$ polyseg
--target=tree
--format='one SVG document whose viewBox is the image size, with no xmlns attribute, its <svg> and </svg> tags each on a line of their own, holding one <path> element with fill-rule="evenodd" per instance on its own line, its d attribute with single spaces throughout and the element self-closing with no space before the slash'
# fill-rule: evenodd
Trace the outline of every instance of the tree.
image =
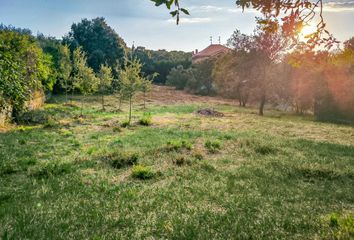
<svg viewBox="0 0 354 240">
<path fill-rule="evenodd" d="M 60 53 L 59 66 L 59 76 L 61 87 L 65 90 L 66 102 L 68 101 L 68 93 L 72 86 L 69 81 L 72 70 L 72 65 L 70 55 L 70 51 L 67 45 L 60 45 L 59 49 Z"/>
<path fill-rule="evenodd" d="M 132 102 L 133 98 L 137 92 L 141 90 L 142 83 L 144 79 L 141 75 L 141 70 L 142 66 L 139 60 L 133 60 L 129 62 L 126 62 L 124 68 L 121 70 L 119 74 L 120 78 L 120 91 L 121 93 L 124 98 L 128 99 L 129 103 L 129 118 L 128 123 L 131 124 L 132 112 Z"/>
<path fill-rule="evenodd" d="M 173 86 L 177 89 L 175 90 L 184 90 L 187 84 L 190 79 L 191 75 L 190 74 L 189 69 L 183 69 L 185 68 L 181 65 L 178 66 L 172 69 L 167 77 L 167 79 L 166 84 L 169 86 Z"/>
<path fill-rule="evenodd" d="M 288 38 L 279 32 L 267 32 L 258 27 L 253 35 L 247 36 L 236 30 L 227 43 L 234 48 L 233 52 L 219 59 L 214 70 L 214 75 L 219 92 L 227 96 L 231 96 L 239 100 L 240 104 L 245 106 L 249 99 L 259 102 L 259 114 L 264 115 L 264 107 L 267 101 L 275 99 L 277 94 L 277 77 L 276 73 L 283 54 L 289 45 Z"/>
<path fill-rule="evenodd" d="M 26 101 L 30 99 L 34 90 L 43 90 L 43 86 L 46 86 L 48 78 L 51 72 L 50 65 L 52 64 L 49 56 L 45 55 L 34 38 L 26 33 L 24 33 L 5 28 L 4 30 L 0 30 L 0 81 L 1 109 L 11 105 L 13 109 L 13 116 L 16 118 L 20 112 L 24 109 Z"/>
<path fill-rule="evenodd" d="M 127 49 L 126 45 L 124 41 L 106 22 L 104 18 L 97 18 L 90 20 L 84 19 L 79 23 L 71 25 L 71 30 L 68 35 L 64 39 L 64 43 L 66 43 L 70 46 L 72 50 L 80 46 L 86 52 L 88 65 L 96 72 L 99 72 L 101 64 L 105 64 L 114 69 L 117 60 L 122 61 L 126 54 Z"/>
<path fill-rule="evenodd" d="M 189 80 L 186 85 L 186 89 L 191 92 L 196 94 L 205 95 L 211 95 L 215 94 L 215 89 L 213 76 L 212 74 L 214 66 L 216 59 L 212 58 L 213 59 L 208 59 L 196 64 L 188 71 L 187 72 L 189 76 Z"/>
<path fill-rule="evenodd" d="M 173 51 L 159 50 L 155 51 L 153 50 L 149 50 L 143 47 L 133 48 L 132 58 L 138 58 L 143 65 L 142 68 L 142 74 L 146 77 L 155 73 L 158 73 L 158 76 L 154 78 L 154 83 L 165 84 L 167 77 L 172 69 L 180 65 L 184 68 L 189 68 L 192 63 L 191 58 L 192 60 L 192 53 L 188 53 L 181 51 Z"/>
<path fill-rule="evenodd" d="M 352 49 L 350 50 L 354 51 L 354 37 L 353 37 L 348 40 L 344 42 L 344 45 L 345 49 Z"/>
<path fill-rule="evenodd" d="M 213 70 L 213 78 L 214 78 L 218 94 L 228 98 L 233 98 L 238 100 L 240 106 L 246 107 L 247 103 L 249 99 L 250 92 L 249 79 L 249 70 L 252 65 L 251 61 L 247 61 L 247 53 L 240 51 L 238 52 L 232 52 L 223 56 L 217 60 L 215 66 Z"/>
<path fill-rule="evenodd" d="M 87 66 L 86 56 L 81 47 L 78 47 L 73 53 L 73 74 L 72 78 L 73 86 L 77 89 L 85 96 L 86 96 L 96 91 L 99 83 L 98 79 L 91 68 Z M 81 117 L 83 114 L 83 102 L 82 100 L 81 113 Z"/>
<path fill-rule="evenodd" d="M 99 74 L 98 75 L 99 81 L 99 85 L 98 89 L 102 99 L 102 109 L 104 112 L 105 108 L 104 95 L 108 93 L 108 92 L 111 88 L 113 79 L 112 70 L 111 68 L 105 65 L 101 65 Z"/>
<path fill-rule="evenodd" d="M 145 110 L 146 108 L 146 94 L 152 90 L 152 83 L 154 80 L 158 75 L 158 73 L 153 73 L 155 74 L 150 75 L 146 78 L 143 78 L 142 81 L 141 86 L 141 90 L 143 94 L 143 102 L 144 100 L 143 106 Z"/>
</svg>

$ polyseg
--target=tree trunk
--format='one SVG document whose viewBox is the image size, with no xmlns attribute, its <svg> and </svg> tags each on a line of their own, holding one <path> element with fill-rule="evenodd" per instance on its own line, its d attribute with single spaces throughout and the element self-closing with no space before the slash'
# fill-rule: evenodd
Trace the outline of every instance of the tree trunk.
<svg viewBox="0 0 354 240">
<path fill-rule="evenodd" d="M 146 108 L 146 92 L 144 92 L 144 111 Z"/>
<path fill-rule="evenodd" d="M 83 115 L 83 109 L 84 103 L 84 99 L 81 99 L 81 118 Z"/>
<path fill-rule="evenodd" d="M 264 94 L 261 99 L 260 105 L 259 108 L 259 115 L 262 116 L 264 115 L 264 107 L 266 102 L 266 98 Z"/>
<path fill-rule="evenodd" d="M 102 110 L 105 111 L 105 104 L 104 99 L 104 95 L 100 96 L 102 97 Z"/>
<path fill-rule="evenodd" d="M 131 124 L 131 120 L 132 114 L 131 115 L 132 109 L 132 97 L 130 97 L 129 100 L 129 126 Z"/>
<path fill-rule="evenodd" d="M 122 96 L 119 96 L 119 109 L 117 110 L 121 111 L 122 100 Z"/>
</svg>

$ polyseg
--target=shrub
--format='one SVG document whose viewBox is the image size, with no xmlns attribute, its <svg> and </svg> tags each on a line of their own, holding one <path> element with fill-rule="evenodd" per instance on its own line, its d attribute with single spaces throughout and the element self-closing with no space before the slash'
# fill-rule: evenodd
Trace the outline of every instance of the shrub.
<svg viewBox="0 0 354 240">
<path fill-rule="evenodd" d="M 48 120 L 44 123 L 44 128 L 52 128 L 57 126 L 58 125 L 54 118 L 50 116 L 46 119 Z"/>
<path fill-rule="evenodd" d="M 131 166 L 136 164 L 138 163 L 139 155 L 139 154 L 135 152 L 125 151 L 114 151 L 116 152 L 109 153 L 109 154 L 105 156 L 105 158 L 113 168 L 119 169 L 127 166 Z"/>
<path fill-rule="evenodd" d="M 205 142 L 205 146 L 207 150 L 211 153 L 215 153 L 219 151 L 221 148 L 221 142 L 218 140 L 208 140 Z"/>
<path fill-rule="evenodd" d="M 146 179 L 150 179 L 154 177 L 155 175 L 155 174 L 150 167 L 141 165 L 135 165 L 132 169 L 132 176 L 135 178 L 144 180 Z"/>
<path fill-rule="evenodd" d="M 140 118 L 138 123 L 143 126 L 150 126 L 152 123 L 152 117 L 150 113 L 143 113 L 145 114 L 141 117 L 143 118 Z"/>
</svg>

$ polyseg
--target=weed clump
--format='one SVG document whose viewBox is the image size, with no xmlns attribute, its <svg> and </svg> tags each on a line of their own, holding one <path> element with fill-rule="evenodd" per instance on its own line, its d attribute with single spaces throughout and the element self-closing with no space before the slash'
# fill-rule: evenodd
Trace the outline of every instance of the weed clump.
<svg viewBox="0 0 354 240">
<path fill-rule="evenodd" d="M 247 147 L 251 149 L 256 153 L 262 155 L 266 155 L 273 154 L 277 152 L 277 148 L 273 146 L 268 143 L 263 142 L 258 140 L 257 141 L 252 139 L 245 139 L 240 144 L 242 148 L 245 147 Z"/>
<path fill-rule="evenodd" d="M 128 166 L 132 166 L 137 164 L 139 159 L 139 154 L 135 152 L 125 151 L 114 151 L 116 152 L 109 153 L 109 154 L 105 156 L 105 158 L 112 167 L 118 169 Z"/>
<path fill-rule="evenodd" d="M 113 128 L 113 132 L 117 133 L 122 132 L 122 130 L 120 126 L 116 126 L 114 127 Z"/>
<path fill-rule="evenodd" d="M 197 160 L 203 160 L 205 157 L 202 151 L 198 150 L 195 150 L 192 154 L 193 157 Z"/>
<path fill-rule="evenodd" d="M 57 126 L 58 124 L 53 117 L 49 116 L 44 124 L 43 123 L 44 128 L 53 128 Z"/>
<path fill-rule="evenodd" d="M 353 214 L 339 215 L 335 213 L 332 213 L 331 215 L 326 218 L 326 220 L 325 224 L 327 225 L 326 230 L 323 235 L 324 239 L 353 239 L 354 237 L 354 218 Z"/>
<path fill-rule="evenodd" d="M 185 156 L 183 155 L 179 156 L 177 156 L 173 161 L 174 164 L 178 166 L 188 165 L 192 164 L 192 161 Z"/>
<path fill-rule="evenodd" d="M 144 113 L 144 114 L 139 120 L 139 122 L 138 120 L 139 125 L 146 126 L 150 126 L 152 123 L 152 118 L 151 113 Z"/>
<path fill-rule="evenodd" d="M 177 151 L 186 150 L 190 151 L 192 149 L 192 145 L 191 143 L 184 140 L 180 141 L 179 140 L 175 141 L 168 141 L 167 143 L 166 150 L 170 152 L 173 151 Z"/>
<path fill-rule="evenodd" d="M 63 163 L 53 162 L 55 163 L 50 162 L 43 165 L 40 165 L 29 169 L 29 176 L 31 176 L 40 179 L 45 179 L 56 176 L 67 174 L 71 172 L 73 170 L 72 166 L 68 163 Z"/>
<path fill-rule="evenodd" d="M 127 128 L 131 125 L 129 121 L 127 120 L 126 120 L 122 122 L 121 125 L 122 128 Z"/>
<path fill-rule="evenodd" d="M 207 150 L 211 153 L 217 153 L 220 149 L 221 151 L 222 144 L 219 140 L 207 140 L 204 145 Z"/>
<path fill-rule="evenodd" d="M 141 165 L 134 165 L 132 169 L 132 177 L 138 179 L 145 180 L 153 178 L 155 175 L 155 173 L 150 167 Z"/>
</svg>

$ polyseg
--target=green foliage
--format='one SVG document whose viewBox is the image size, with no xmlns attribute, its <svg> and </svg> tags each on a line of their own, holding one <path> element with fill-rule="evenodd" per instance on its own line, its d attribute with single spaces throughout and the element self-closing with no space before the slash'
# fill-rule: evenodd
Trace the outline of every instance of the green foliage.
<svg viewBox="0 0 354 240">
<path fill-rule="evenodd" d="M 117 61 L 123 62 L 126 52 L 127 47 L 123 39 L 109 26 L 107 24 L 104 18 L 96 18 L 91 20 L 85 19 L 78 23 L 74 23 L 71 27 L 71 30 L 66 38 L 64 38 L 64 42 L 70 46 L 72 50 L 80 46 L 86 52 L 88 65 L 96 72 L 99 72 L 101 64 L 106 64 L 113 69 L 115 66 Z"/>
<path fill-rule="evenodd" d="M 143 47 L 138 47 L 133 49 L 132 50 L 132 54 L 133 58 L 138 58 L 142 64 L 143 62 L 142 70 L 141 70 L 145 77 L 150 76 L 156 73 L 158 74 L 153 80 L 154 83 L 165 84 L 167 77 L 172 69 L 180 65 L 186 69 L 190 67 L 192 63 L 191 60 L 192 54 L 180 51 L 176 51 L 156 50 L 149 50 Z"/>
<path fill-rule="evenodd" d="M 122 128 L 126 128 L 130 126 L 131 126 L 131 124 L 129 120 L 126 120 L 122 122 L 121 125 Z"/>
<path fill-rule="evenodd" d="M 152 118 L 151 113 L 144 113 L 142 117 L 140 118 L 138 123 L 141 125 L 146 126 L 150 126 L 152 123 Z"/>
<path fill-rule="evenodd" d="M 155 172 L 151 169 L 152 168 L 147 166 L 141 165 L 134 165 L 132 169 L 132 174 L 133 178 L 135 178 L 144 180 L 153 178 L 155 176 Z"/>
<path fill-rule="evenodd" d="M 69 47 L 66 45 L 60 45 L 59 49 L 60 57 L 58 65 L 59 73 L 60 84 L 61 86 L 64 90 L 66 95 L 67 95 L 69 91 L 73 88 L 70 77 L 72 70 L 71 55 Z"/>
<path fill-rule="evenodd" d="M 142 83 L 146 80 L 141 76 L 141 66 L 142 66 L 139 60 L 133 60 L 133 61 L 125 63 L 125 67 L 119 72 L 120 80 L 120 92 L 122 97 L 129 100 L 129 124 L 131 123 L 132 103 L 133 98 L 137 92 L 141 90 Z"/>
<path fill-rule="evenodd" d="M 31 176 L 40 179 L 45 179 L 62 175 L 67 174 L 73 171 L 74 171 L 71 164 L 67 163 L 55 162 L 48 162 L 50 163 L 46 163 L 29 168 L 28 172 L 29 176 Z"/>
<path fill-rule="evenodd" d="M 99 93 L 104 94 L 108 93 L 111 88 L 111 85 L 113 80 L 112 69 L 108 66 L 102 64 L 100 67 L 100 70 L 98 74 L 99 82 L 99 88 L 98 86 Z"/>
<path fill-rule="evenodd" d="M 168 141 L 166 146 L 166 150 L 169 151 L 179 151 L 186 150 L 190 151 L 191 150 L 193 146 L 190 142 L 183 140 L 176 140 L 172 141 Z"/>
<path fill-rule="evenodd" d="M 343 240 L 350 239 L 354 238 L 354 218 L 352 214 L 345 214 L 341 215 L 334 213 L 333 213 L 327 218 L 326 219 L 327 221 L 325 225 L 327 225 L 325 230 L 323 234 L 324 239 L 334 239 Z"/>
<path fill-rule="evenodd" d="M 172 86 L 176 87 L 176 90 L 184 90 L 188 82 L 193 81 L 192 79 L 194 79 L 194 74 L 192 69 L 184 69 L 182 65 L 178 65 L 177 67 L 173 68 L 172 69 L 167 77 L 167 79 L 166 83 L 168 86 Z"/>
<path fill-rule="evenodd" d="M 220 149 L 221 151 L 222 144 L 220 140 L 207 140 L 204 145 L 210 153 L 217 153 Z"/>
<path fill-rule="evenodd" d="M 2 100 L 1 109 L 8 105 L 13 106 L 15 114 L 21 111 L 24 107 L 26 101 L 30 99 L 33 90 L 42 89 L 43 86 L 49 88 L 53 85 L 48 82 L 49 76 L 51 73 L 51 60 L 49 56 L 44 54 L 42 50 L 38 45 L 35 39 L 29 35 L 7 30 L 0 30 L 0 80 L 0 99 Z"/>
<path fill-rule="evenodd" d="M 186 88 L 190 91 L 196 94 L 203 95 L 213 95 L 216 93 L 214 83 L 213 75 L 213 71 L 215 63 L 215 59 L 208 59 L 194 65 L 193 68 L 193 75 L 187 83 Z"/>
<path fill-rule="evenodd" d="M 75 88 L 79 90 L 82 94 L 87 95 L 88 95 L 96 91 L 98 87 L 99 81 L 98 79 L 91 68 L 87 66 L 86 57 L 85 53 L 83 52 L 81 47 L 80 47 L 76 49 L 75 50 L 73 54 L 73 76 L 72 81 Z"/>
</svg>

